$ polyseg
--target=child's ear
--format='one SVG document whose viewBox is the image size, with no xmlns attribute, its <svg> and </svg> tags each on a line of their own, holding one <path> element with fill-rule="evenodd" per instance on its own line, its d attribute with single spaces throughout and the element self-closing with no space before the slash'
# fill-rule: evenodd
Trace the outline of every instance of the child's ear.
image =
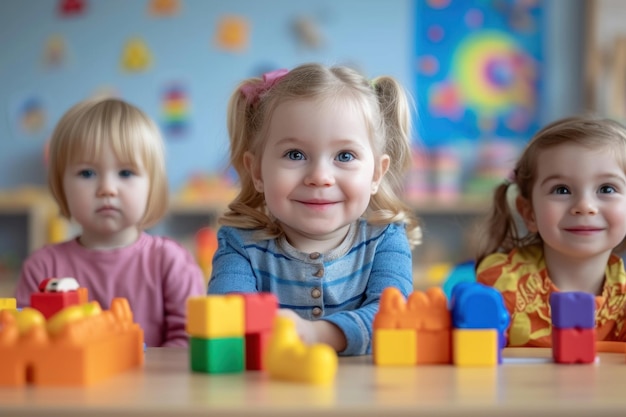
<svg viewBox="0 0 626 417">
<path fill-rule="evenodd" d="M 246 169 L 250 174 L 255 188 L 259 193 L 263 193 L 263 183 L 261 173 L 260 165 L 257 161 L 255 155 L 248 151 L 246 151 L 243 158 L 243 162 Z"/>
<path fill-rule="evenodd" d="M 390 159 L 389 155 L 385 154 L 380 157 L 380 158 L 376 167 L 375 168 L 374 176 L 372 182 L 372 194 L 376 194 L 378 190 L 379 185 L 389 168 L 390 163 Z"/>
<path fill-rule="evenodd" d="M 538 232 L 538 229 L 536 225 L 535 218 L 531 202 L 527 199 L 523 197 L 518 195 L 516 198 L 516 206 L 517 210 L 521 217 L 527 229 L 532 233 Z"/>
</svg>

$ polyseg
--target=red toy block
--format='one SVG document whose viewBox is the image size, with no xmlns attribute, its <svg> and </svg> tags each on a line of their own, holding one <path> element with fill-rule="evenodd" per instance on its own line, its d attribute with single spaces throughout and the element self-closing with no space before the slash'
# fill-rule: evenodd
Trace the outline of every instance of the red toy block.
<svg viewBox="0 0 626 417">
<path fill-rule="evenodd" d="M 595 329 L 579 329 L 575 328 L 561 329 L 554 327 L 552 329 L 552 344 L 553 358 L 556 363 L 566 364 L 579 363 L 594 363 L 596 354 L 596 333 Z"/>
<path fill-rule="evenodd" d="M 263 332 L 255 333 L 245 335 L 245 366 L 246 370 L 264 370 L 265 368 L 263 360 L 272 332 L 270 331 Z"/>
<path fill-rule="evenodd" d="M 272 329 L 278 306 L 277 297 L 271 293 L 247 293 L 241 295 L 244 302 L 244 313 L 245 335 L 268 331 Z"/>
<path fill-rule="evenodd" d="M 80 304 L 80 296 L 78 291 L 66 291 L 68 292 L 31 293 L 30 306 L 35 309 L 41 312 L 44 316 L 47 319 L 61 310 L 69 306 Z"/>
</svg>

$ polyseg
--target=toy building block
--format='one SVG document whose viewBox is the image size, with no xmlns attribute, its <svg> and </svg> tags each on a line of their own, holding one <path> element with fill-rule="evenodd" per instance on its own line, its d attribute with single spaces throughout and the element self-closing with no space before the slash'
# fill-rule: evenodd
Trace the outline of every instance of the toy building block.
<svg viewBox="0 0 626 417">
<path fill-rule="evenodd" d="M 592 294 L 581 292 L 552 292 L 550 296 L 551 318 L 553 326 L 562 329 L 576 328 L 581 329 L 591 329 L 595 328 L 595 298 Z"/>
<path fill-rule="evenodd" d="M 415 316 L 419 318 L 417 325 L 417 341 L 416 360 L 418 365 L 423 364 L 447 364 L 451 363 L 452 344 L 451 335 L 451 321 L 450 312 L 447 307 L 447 299 L 442 289 L 438 287 L 433 287 L 424 292 L 415 291 L 409 296 L 408 303 L 408 309 Z"/>
<path fill-rule="evenodd" d="M 387 287 L 382 292 L 379 304 L 379 308 L 373 320 L 373 329 L 393 329 L 402 328 L 402 325 L 407 308 L 405 298 L 398 288 L 392 287 Z"/>
<path fill-rule="evenodd" d="M 189 345 L 190 351 L 190 366 L 193 371 L 211 373 L 229 373 L 242 372 L 244 368 L 244 354 L 245 346 L 243 337 L 219 338 L 212 338 L 208 339 L 202 338 L 198 338 L 191 336 Z"/>
<path fill-rule="evenodd" d="M 373 336 L 373 344 L 372 348 L 374 364 L 380 366 L 413 366 L 417 364 L 417 338 L 415 329 L 375 329 Z"/>
<path fill-rule="evenodd" d="M 15 298 L 0 298 L 0 310 L 15 310 L 17 309 L 17 305 L 16 300 Z"/>
<path fill-rule="evenodd" d="M 506 344 L 506 332 L 510 322 L 510 316 L 504 304 L 503 298 L 500 292 L 493 288 L 477 282 L 463 282 L 458 284 L 452 289 L 452 293 L 450 306 L 452 317 L 452 324 L 455 329 L 493 329 L 497 330 L 498 334 L 496 345 L 497 353 L 497 362 L 501 364 L 502 358 L 502 350 Z"/>
<path fill-rule="evenodd" d="M 31 293 L 30 306 L 40 311 L 46 319 L 63 309 L 67 307 L 80 304 L 80 299 L 78 291 L 69 291 L 67 292 L 47 292 Z"/>
<path fill-rule="evenodd" d="M 458 284 L 453 288 L 452 293 L 450 309 L 452 313 L 452 324 L 454 328 L 473 329 L 496 329 L 501 332 L 505 332 L 509 325 L 510 321 L 510 316 L 504 304 L 504 301 L 500 292 L 493 288 L 477 282 L 464 282 Z"/>
<path fill-rule="evenodd" d="M 278 302 L 276 296 L 271 293 L 251 293 L 247 294 L 240 294 L 243 299 L 244 309 L 245 334 L 249 334 L 268 331 L 272 329 L 278 308 Z"/>
<path fill-rule="evenodd" d="M 374 329 L 408 329 L 406 328 L 429 330 L 441 330 L 450 328 L 450 315 L 447 306 L 447 301 L 445 295 L 441 289 L 436 287 L 430 288 L 425 292 L 415 291 L 409 295 L 408 301 L 406 300 L 400 291 L 394 287 L 387 287 L 382 292 L 378 311 L 375 316 L 373 323 Z"/>
<path fill-rule="evenodd" d="M 55 322 L 46 322 L 43 313 L 33 308 L 25 308 L 20 311 L 11 312 L 7 310 L 0 311 L 0 386 L 21 386 L 27 383 L 44 386 L 87 385 L 143 364 L 143 332 L 138 324 L 134 323 L 132 312 L 126 299 L 117 298 L 112 301 L 110 310 L 101 311 L 99 307 L 89 304 L 72 308 L 74 312 L 68 313 L 59 312 Z M 78 317 L 77 311 L 83 308 L 83 317 Z"/>
<path fill-rule="evenodd" d="M 470 367 L 477 366 L 495 366 L 499 363 L 498 332 L 496 329 L 455 329 L 452 331 L 453 345 L 453 363 L 457 366 L 465 366 Z"/>
<path fill-rule="evenodd" d="M 552 327 L 552 350 L 554 362 L 562 364 L 587 363 L 594 363 L 596 355 L 596 332 L 595 328 L 589 329 L 580 329 L 576 328 L 562 329 Z"/>
<path fill-rule="evenodd" d="M 337 371 L 338 363 L 337 355 L 333 348 L 325 344 L 315 344 L 308 347 L 299 339 L 294 321 L 284 317 L 276 317 L 273 332 L 265 356 L 264 362 L 268 373 L 271 378 L 299 382 L 323 385 L 333 382 Z"/>
<path fill-rule="evenodd" d="M 568 364 L 573 363 L 593 363 L 596 355 L 595 310 L 595 297 L 591 294 L 580 292 L 555 292 L 550 295 L 550 301 L 552 325 L 552 346 L 553 358 L 556 363 Z"/>
<path fill-rule="evenodd" d="M 264 357 L 270 341 L 272 333 L 271 330 L 262 332 L 247 334 L 245 336 L 245 366 L 246 370 L 265 370 Z"/>
<path fill-rule="evenodd" d="M 263 360 L 265 351 L 269 343 L 270 337 L 278 307 L 278 302 L 276 296 L 271 293 L 252 293 L 248 294 L 241 294 L 244 302 L 245 339 L 246 347 L 245 351 L 246 361 L 246 370 L 264 370 Z"/>
<path fill-rule="evenodd" d="M 413 291 L 405 303 L 404 297 L 397 288 L 389 287 L 383 291 L 378 311 L 373 321 L 375 345 L 373 351 L 375 363 L 400 365 L 450 363 L 451 359 L 451 324 L 450 313 L 447 307 L 447 299 L 441 288 L 435 287 L 429 289 L 425 292 Z M 416 343 L 400 347 L 386 341 L 391 341 L 395 337 L 401 339 L 408 337 L 407 332 L 393 336 L 388 332 L 383 332 L 384 336 L 380 339 L 375 335 L 381 330 L 411 330 L 416 339 Z M 410 360 L 403 359 L 403 354 L 409 354 L 405 349 L 411 349 L 415 344 L 415 358 Z"/>
<path fill-rule="evenodd" d="M 186 330 L 189 335 L 199 338 L 220 338 L 243 337 L 245 328 L 244 317 L 244 301 L 242 296 L 238 294 L 231 294 L 227 295 L 213 295 L 194 297 L 190 297 L 187 301 L 187 315 Z"/>
</svg>

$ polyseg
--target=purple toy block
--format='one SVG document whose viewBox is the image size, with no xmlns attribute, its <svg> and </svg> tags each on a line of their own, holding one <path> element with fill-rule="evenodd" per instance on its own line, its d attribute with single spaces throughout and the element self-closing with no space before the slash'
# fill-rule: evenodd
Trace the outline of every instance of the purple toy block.
<svg viewBox="0 0 626 417">
<path fill-rule="evenodd" d="M 555 292 L 550 295 L 551 318 L 553 326 L 560 329 L 569 329 L 573 328 L 584 329 L 591 329 L 595 328 L 595 297 L 591 294 L 580 292 Z"/>
</svg>

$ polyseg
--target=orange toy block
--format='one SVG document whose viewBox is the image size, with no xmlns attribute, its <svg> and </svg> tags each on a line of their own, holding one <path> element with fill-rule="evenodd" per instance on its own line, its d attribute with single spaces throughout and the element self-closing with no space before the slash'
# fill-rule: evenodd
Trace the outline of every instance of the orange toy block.
<svg viewBox="0 0 626 417">
<path fill-rule="evenodd" d="M 51 333 L 46 327 L 51 325 L 43 319 L 43 314 L 32 308 L 26 308 L 21 311 L 11 312 L 7 310 L 0 311 L 0 386 L 21 386 L 27 383 L 44 386 L 87 385 L 143 364 L 143 332 L 137 323 L 133 323 L 133 314 L 126 299 L 117 298 L 112 301 L 110 310 L 102 311 L 91 304 L 86 304 L 83 318 L 74 316 L 81 306 L 73 307 L 72 319 L 68 315 L 66 323 L 61 323 L 60 317 L 65 313 L 61 310 L 54 325 L 55 331 Z"/>
<path fill-rule="evenodd" d="M 388 287 L 383 290 L 380 300 L 378 312 L 376 314 L 373 321 L 373 329 L 394 329 L 401 328 L 402 319 L 407 310 L 406 301 L 400 290 L 394 287 Z"/>
<path fill-rule="evenodd" d="M 243 337 L 245 328 L 244 317 L 244 297 L 240 294 L 229 294 L 227 295 L 213 295 L 194 297 L 190 297 L 187 301 L 187 315 L 186 330 L 189 335 L 199 338 L 216 338 Z"/>
<path fill-rule="evenodd" d="M 433 364 L 448 364 L 452 363 L 452 333 L 450 329 L 445 330 L 418 330 L 416 338 L 417 339 L 416 348 L 416 361 L 418 365 Z"/>
<path fill-rule="evenodd" d="M 80 304 L 80 297 L 78 291 L 74 290 L 75 291 L 59 292 L 47 292 L 31 293 L 30 306 L 40 311 L 46 319 L 50 318 L 54 314 L 67 307 Z"/>
<path fill-rule="evenodd" d="M 417 338 L 415 329 L 375 329 L 373 337 L 373 359 L 375 364 L 381 366 L 414 366 L 417 362 Z"/>
<path fill-rule="evenodd" d="M 85 287 L 80 287 L 75 291 L 77 291 L 79 300 L 79 304 L 84 304 L 88 302 L 88 289 Z"/>
<path fill-rule="evenodd" d="M 271 378 L 299 382 L 323 385 L 329 384 L 334 381 L 338 365 L 337 355 L 333 348 L 325 344 L 316 344 L 309 346 L 305 345 L 298 337 L 295 324 L 292 320 L 284 317 L 276 317 L 273 332 L 264 359 L 266 369 Z"/>
<path fill-rule="evenodd" d="M 450 329 L 451 325 L 450 313 L 447 307 L 447 300 L 445 294 L 441 288 L 437 287 L 430 288 L 425 292 L 415 291 L 410 294 L 407 302 L 399 290 L 394 287 L 388 287 L 382 293 L 378 311 L 374 319 L 373 326 L 376 329 L 409 328 L 427 330 L 439 330 Z"/>
<path fill-rule="evenodd" d="M 271 293 L 250 293 L 248 294 L 240 294 L 243 298 L 244 306 L 245 334 L 264 332 L 272 329 L 278 306 L 278 302 L 276 296 Z"/>
<path fill-rule="evenodd" d="M 495 329 L 454 329 L 452 333 L 453 337 L 453 361 L 456 366 L 497 366 L 498 362 L 498 331 Z"/>
<path fill-rule="evenodd" d="M 0 310 L 15 310 L 17 309 L 17 305 L 16 300 L 15 298 L 0 298 Z"/>
</svg>

